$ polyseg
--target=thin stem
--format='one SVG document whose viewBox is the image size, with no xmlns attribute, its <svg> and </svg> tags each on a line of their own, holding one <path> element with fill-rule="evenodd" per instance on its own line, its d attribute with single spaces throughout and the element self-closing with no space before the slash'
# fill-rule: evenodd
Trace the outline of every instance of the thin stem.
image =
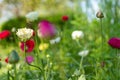
<svg viewBox="0 0 120 80">
<path fill-rule="evenodd" d="M 119 53 L 117 48 L 116 51 L 116 70 L 118 73 L 118 77 L 117 75 L 118 79 L 119 80 L 120 73 L 119 66 L 119 60 L 120 62 L 119 57 Z"/>
<path fill-rule="evenodd" d="M 14 80 L 17 80 L 17 75 L 16 64 L 12 64 L 14 65 L 14 72 L 15 76 L 14 74 Z"/>
<path fill-rule="evenodd" d="M 28 63 L 26 58 L 27 56 L 25 48 L 26 46 L 25 45 L 25 41 L 24 43 L 24 49 L 25 59 L 28 65 L 33 67 L 38 68 L 42 73 L 42 69 L 39 67 L 35 65 L 30 64 Z"/>
<path fill-rule="evenodd" d="M 83 75 L 85 73 L 84 70 L 83 65 L 83 61 L 84 57 L 82 55 L 80 63 L 80 71 L 82 71 Z"/>
<path fill-rule="evenodd" d="M 9 69 L 8 71 L 8 75 L 7 79 L 10 80 Z"/>
<path fill-rule="evenodd" d="M 101 42 L 102 40 L 101 47 L 101 52 L 103 55 L 102 51 L 103 53 L 103 41 L 104 43 L 103 36 L 103 30 L 102 23 L 102 19 L 101 17 L 100 21 L 101 33 Z"/>
</svg>

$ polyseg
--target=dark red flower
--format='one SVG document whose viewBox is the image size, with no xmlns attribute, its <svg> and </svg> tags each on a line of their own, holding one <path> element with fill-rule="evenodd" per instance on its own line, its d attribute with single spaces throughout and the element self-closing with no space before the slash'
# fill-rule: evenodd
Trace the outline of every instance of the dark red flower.
<svg viewBox="0 0 120 80">
<path fill-rule="evenodd" d="M 27 52 L 32 52 L 34 48 L 35 44 L 34 40 L 29 40 L 25 42 L 26 49 L 25 47 L 26 51 Z M 23 52 L 24 50 L 24 42 L 21 42 L 20 47 Z"/>
<path fill-rule="evenodd" d="M 68 21 L 69 17 L 67 15 L 63 15 L 65 16 L 62 16 L 62 21 Z"/>
<path fill-rule="evenodd" d="M 5 30 L 1 32 L 0 33 L 0 39 L 4 39 L 8 37 L 10 35 L 10 31 L 6 30 Z"/>
<path fill-rule="evenodd" d="M 119 50 L 120 46 L 120 38 L 112 37 L 114 38 L 111 38 L 108 42 L 109 45 L 114 48 L 118 48 Z"/>
<path fill-rule="evenodd" d="M 6 63 L 8 63 L 8 56 L 5 60 Z"/>
<path fill-rule="evenodd" d="M 33 35 L 31 36 L 35 36 L 35 31 L 33 31 Z"/>
</svg>

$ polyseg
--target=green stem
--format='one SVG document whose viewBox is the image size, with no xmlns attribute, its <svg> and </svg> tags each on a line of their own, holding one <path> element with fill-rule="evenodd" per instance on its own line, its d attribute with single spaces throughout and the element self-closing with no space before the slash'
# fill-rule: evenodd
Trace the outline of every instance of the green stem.
<svg viewBox="0 0 120 80">
<path fill-rule="evenodd" d="M 10 80 L 9 69 L 8 71 L 8 75 L 7 79 Z"/>
<path fill-rule="evenodd" d="M 117 77 L 118 79 L 119 80 L 120 78 L 119 79 L 120 75 L 120 72 L 119 67 L 120 69 L 119 64 L 119 60 L 120 62 L 119 57 L 119 53 L 117 48 L 116 50 L 116 70 L 118 73 Z"/>
<path fill-rule="evenodd" d="M 102 40 L 101 45 L 101 52 L 103 55 L 102 51 L 103 53 L 103 44 L 104 42 L 103 37 L 104 39 L 103 34 L 103 30 L 102 23 L 102 19 L 100 19 L 100 23 L 101 31 L 101 42 Z"/>
<path fill-rule="evenodd" d="M 85 72 L 83 66 L 83 61 L 84 57 L 82 55 L 80 63 L 80 70 L 84 75 Z"/>
<path fill-rule="evenodd" d="M 14 74 L 14 80 L 17 80 L 17 75 L 16 64 L 12 64 L 14 65 L 14 72 L 15 76 Z"/>
<path fill-rule="evenodd" d="M 42 73 L 42 69 L 39 67 L 35 65 L 30 64 L 28 63 L 26 58 L 27 56 L 25 49 L 26 45 L 25 47 L 25 41 L 24 43 L 24 49 L 25 59 L 28 65 L 33 67 L 38 68 Z"/>
</svg>

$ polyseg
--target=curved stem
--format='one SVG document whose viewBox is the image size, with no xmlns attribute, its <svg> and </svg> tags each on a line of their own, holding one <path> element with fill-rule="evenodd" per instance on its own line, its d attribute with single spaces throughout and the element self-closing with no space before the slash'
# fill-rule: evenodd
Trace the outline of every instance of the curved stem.
<svg viewBox="0 0 120 80">
<path fill-rule="evenodd" d="M 25 43 L 24 41 L 24 49 L 25 59 L 28 65 L 33 67 L 38 68 L 42 73 L 42 69 L 39 67 L 35 65 L 30 64 L 28 63 L 26 57 L 27 57 L 26 54 L 25 46 L 26 48 Z"/>
</svg>

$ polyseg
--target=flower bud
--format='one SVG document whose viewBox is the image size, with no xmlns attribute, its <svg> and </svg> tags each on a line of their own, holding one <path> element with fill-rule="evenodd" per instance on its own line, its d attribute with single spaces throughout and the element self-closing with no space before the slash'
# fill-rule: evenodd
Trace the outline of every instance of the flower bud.
<svg viewBox="0 0 120 80">
<path fill-rule="evenodd" d="M 18 53 L 14 50 L 10 53 L 10 54 L 8 58 L 10 60 L 8 60 L 10 64 L 14 64 L 18 63 L 19 59 Z"/>
<path fill-rule="evenodd" d="M 98 11 L 96 15 L 97 18 L 103 18 L 104 16 L 102 12 L 100 11 Z"/>
</svg>

